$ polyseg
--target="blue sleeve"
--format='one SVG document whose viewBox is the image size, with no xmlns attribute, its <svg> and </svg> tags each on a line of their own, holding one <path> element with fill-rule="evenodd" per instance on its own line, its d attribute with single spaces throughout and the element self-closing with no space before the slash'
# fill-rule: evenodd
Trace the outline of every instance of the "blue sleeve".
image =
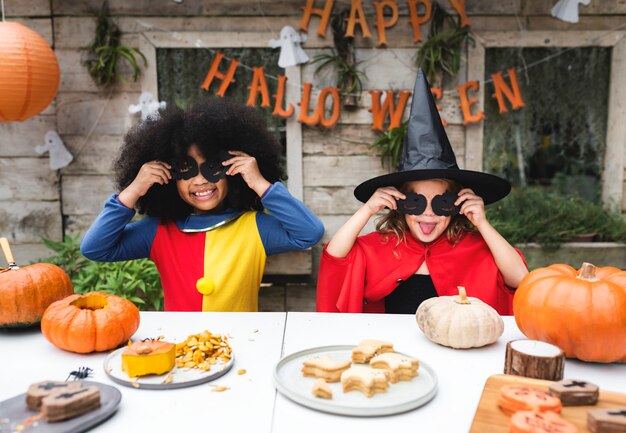
<svg viewBox="0 0 626 433">
<path fill-rule="evenodd" d="M 267 255 L 275 254 L 304 249 L 311 247 L 318 243 L 324 234 L 324 227 L 320 220 L 301 202 L 292 196 L 282 184 L 278 182 L 273 184 L 263 196 L 261 201 L 268 213 L 257 213 L 257 225 Z"/>
<path fill-rule="evenodd" d="M 80 249 L 84 256 L 91 260 L 107 262 L 149 258 L 152 244 L 157 230 L 158 218 L 148 217 L 134 223 L 130 223 L 135 214 L 134 210 L 128 208 L 119 202 L 116 195 L 112 195 L 106 202 L 103 210 L 85 234 L 81 242 Z"/>
</svg>

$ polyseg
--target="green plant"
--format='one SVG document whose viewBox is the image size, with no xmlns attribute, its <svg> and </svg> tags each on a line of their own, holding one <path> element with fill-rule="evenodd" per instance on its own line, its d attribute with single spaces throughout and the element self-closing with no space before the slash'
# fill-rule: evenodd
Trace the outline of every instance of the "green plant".
<svg viewBox="0 0 626 433">
<path fill-rule="evenodd" d="M 332 49 L 331 54 L 322 54 L 315 56 L 311 63 L 314 64 L 319 63 L 315 71 L 316 75 L 317 74 L 329 67 L 333 67 L 337 75 L 336 84 L 342 94 L 352 96 L 361 94 L 363 87 L 363 79 L 367 77 L 363 72 L 358 69 L 355 61 L 354 54 L 353 38 L 345 37 L 346 27 L 346 21 L 349 13 L 349 9 L 347 9 L 335 15 L 331 21 L 331 26 L 333 33 L 334 48 Z M 356 105 L 356 98 L 354 98 L 355 103 Z"/>
<path fill-rule="evenodd" d="M 611 213 L 604 209 L 601 205 L 588 202 L 577 195 L 569 196 L 564 196 L 556 192 L 534 187 L 515 188 L 507 198 L 485 209 L 490 223 L 512 244 L 535 242 L 541 244 L 545 249 L 556 248 L 562 243 L 569 241 L 575 236 L 583 234 L 595 234 L 596 239 L 604 241 L 626 242 L 626 224 L 620 215 Z"/>
<path fill-rule="evenodd" d="M 126 82 L 124 77 L 118 68 L 118 62 L 122 59 L 126 60 L 131 67 L 133 82 L 138 79 L 141 69 L 136 57 L 140 57 L 143 61 L 144 67 L 147 67 L 147 59 L 139 50 L 121 44 L 121 32 L 119 28 L 111 19 L 108 12 L 108 2 L 104 0 L 100 11 L 97 15 L 96 24 L 95 39 L 89 47 L 85 64 L 91 76 L 98 86 L 107 87 L 114 84 L 119 80 Z"/>
<path fill-rule="evenodd" d="M 398 127 L 387 131 L 382 134 L 369 146 L 380 151 L 381 165 L 384 165 L 387 160 L 394 169 L 398 167 L 403 149 L 403 145 L 408 129 L 408 120 L 406 120 Z"/>
<path fill-rule="evenodd" d="M 460 27 L 460 18 L 457 20 L 437 3 L 433 1 L 432 8 L 432 15 L 430 32 L 428 38 L 418 49 L 416 60 L 416 66 L 422 68 L 426 74 L 430 82 L 434 82 L 438 71 L 440 71 L 454 77 L 460 68 L 462 57 L 463 43 L 468 40 L 473 42 L 473 38 L 469 35 L 469 27 Z M 445 26 L 447 21 L 448 27 Z"/>
<path fill-rule="evenodd" d="M 134 303 L 142 310 L 162 310 L 163 304 L 162 288 L 159 274 L 153 262 L 147 259 L 118 262 L 96 262 L 86 259 L 79 251 L 80 235 L 74 237 L 66 236 L 62 242 L 56 242 L 44 239 L 45 246 L 58 254 L 40 260 L 55 264 L 63 269 L 70 277 L 76 293 L 82 294 L 97 291 L 113 294 L 126 299 Z"/>
</svg>

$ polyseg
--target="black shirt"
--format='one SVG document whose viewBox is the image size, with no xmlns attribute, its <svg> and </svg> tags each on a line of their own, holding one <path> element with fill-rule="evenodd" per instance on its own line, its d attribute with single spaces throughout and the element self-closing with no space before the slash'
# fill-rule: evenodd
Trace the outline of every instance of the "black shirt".
<svg viewBox="0 0 626 433">
<path fill-rule="evenodd" d="M 421 303 L 427 299 L 438 296 L 434 286 L 430 275 L 414 274 L 406 280 L 401 283 L 395 290 L 385 297 L 385 313 L 398 314 L 414 314 Z"/>
</svg>

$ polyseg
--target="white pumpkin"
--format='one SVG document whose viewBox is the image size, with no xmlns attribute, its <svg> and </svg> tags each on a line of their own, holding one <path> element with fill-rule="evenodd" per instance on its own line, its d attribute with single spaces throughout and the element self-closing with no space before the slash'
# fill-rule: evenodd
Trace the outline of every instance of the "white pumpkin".
<svg viewBox="0 0 626 433">
<path fill-rule="evenodd" d="M 503 334 L 504 324 L 502 319 L 495 309 L 477 298 L 466 296 L 465 287 L 458 287 L 460 296 L 446 296 L 430 298 L 421 303 L 417 310 L 416 315 L 417 324 L 427 338 L 436 343 L 453 348 L 462 348 L 481 347 L 494 342 Z"/>
</svg>

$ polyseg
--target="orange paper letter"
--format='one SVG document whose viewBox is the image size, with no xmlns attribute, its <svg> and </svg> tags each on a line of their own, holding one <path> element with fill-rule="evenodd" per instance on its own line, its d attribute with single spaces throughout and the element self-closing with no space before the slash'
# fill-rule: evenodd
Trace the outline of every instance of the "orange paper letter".
<svg viewBox="0 0 626 433">
<path fill-rule="evenodd" d="M 502 71 L 491 75 L 493 81 L 495 93 L 491 96 L 497 99 L 499 109 L 499 113 L 504 113 L 509 112 L 505 105 L 504 96 L 508 99 L 512 106 L 512 110 L 517 110 L 525 106 L 518 83 L 515 68 L 509 68 L 508 71 L 511 83 L 511 88 L 508 87 L 502 75 Z"/>
<path fill-rule="evenodd" d="M 275 104 L 274 109 L 272 114 L 285 118 L 292 116 L 294 109 L 293 105 L 289 103 L 286 110 L 282 108 L 282 102 L 284 98 L 285 94 L 285 87 L 287 78 L 282 75 L 278 75 L 278 87 L 277 92 L 275 96 Z"/>
<path fill-rule="evenodd" d="M 222 79 L 222 82 L 216 95 L 222 97 L 223 97 L 230 84 L 235 81 L 233 78 L 235 71 L 238 66 L 239 62 L 237 59 L 232 59 L 228 71 L 224 74 L 218 71 L 219 65 L 224 56 L 223 53 L 218 51 L 214 59 L 201 87 L 208 91 L 214 78 Z"/>
<path fill-rule="evenodd" d="M 386 91 L 386 97 L 382 107 L 380 101 L 382 92 L 371 90 L 369 92 L 372 98 L 372 106 L 371 110 L 373 118 L 372 129 L 379 131 L 384 131 L 384 123 L 386 115 L 389 114 L 390 122 L 387 131 L 400 127 L 408 98 L 411 94 L 411 92 L 401 90 L 397 108 L 394 103 L 395 95 L 395 91 Z"/>
<path fill-rule="evenodd" d="M 410 15 L 410 22 L 413 28 L 414 38 L 414 42 L 418 42 L 422 40 L 422 36 L 420 28 L 420 25 L 425 23 L 429 21 L 431 17 L 432 7 L 430 0 L 408 0 L 409 9 Z M 417 7 L 418 3 L 424 5 L 425 9 L 425 15 L 419 16 L 417 11 Z"/>
<path fill-rule="evenodd" d="M 269 97 L 269 93 L 266 81 L 264 74 L 264 67 L 253 67 L 253 74 L 252 83 L 249 89 L 250 93 L 246 105 L 254 107 L 256 104 L 257 94 L 260 90 L 262 96 L 261 107 L 270 107 Z"/>
<path fill-rule="evenodd" d="M 321 19 L 317 32 L 319 36 L 324 37 L 327 29 L 328 23 L 333 6 L 334 0 L 327 0 L 323 9 L 314 8 L 314 0 L 307 0 L 306 6 L 302 8 L 303 10 L 303 15 L 299 24 L 298 29 L 302 31 L 307 31 L 309 22 L 312 14 L 319 15 Z"/>
<path fill-rule="evenodd" d="M 457 87 L 459 94 L 461 102 L 461 106 L 463 114 L 464 121 L 464 125 L 467 125 L 469 123 L 474 123 L 478 122 L 484 118 L 484 111 L 478 110 L 476 114 L 472 116 L 471 110 L 471 106 L 478 102 L 477 98 L 469 99 L 467 93 L 468 89 L 472 89 L 474 91 L 478 91 L 479 87 L 478 81 L 469 81 Z"/>
<path fill-rule="evenodd" d="M 373 2 L 376 9 L 376 14 L 377 20 L 376 24 L 378 32 L 378 46 L 387 45 L 386 32 L 386 28 L 390 28 L 396 24 L 398 19 L 398 8 L 396 3 L 392 0 L 383 0 L 379 2 Z M 391 9 L 392 14 L 391 18 L 387 21 L 385 21 L 384 16 L 384 8 L 387 7 Z"/>
<path fill-rule="evenodd" d="M 320 116 L 320 124 L 325 127 L 329 128 L 335 126 L 339 118 L 340 112 L 340 94 L 338 88 L 334 88 L 326 87 L 321 92 L 318 98 L 318 106 L 317 111 Z M 330 94 L 333 99 L 332 110 L 332 114 L 331 118 L 327 120 L 324 115 L 325 111 L 325 103 L 326 97 Z"/>
<path fill-rule="evenodd" d="M 310 83 L 304 82 L 302 98 L 300 104 L 300 112 L 298 118 L 298 122 L 304 123 L 310 126 L 314 126 L 318 124 L 320 120 L 319 106 L 313 114 L 314 115 L 309 115 L 309 104 L 312 84 Z"/>
<path fill-rule="evenodd" d="M 358 24 L 361 26 L 362 33 L 364 38 L 371 38 L 371 33 L 368 27 L 366 19 L 365 14 L 362 7 L 362 0 L 351 0 L 350 14 L 348 18 L 345 36 L 348 37 L 354 37 L 355 25 Z"/>
<path fill-rule="evenodd" d="M 465 0 L 450 0 L 450 2 L 452 6 L 456 11 L 459 15 L 461 19 L 460 23 L 461 27 L 465 27 L 470 25 L 470 23 L 469 19 L 466 14 L 465 7 Z"/>
</svg>

